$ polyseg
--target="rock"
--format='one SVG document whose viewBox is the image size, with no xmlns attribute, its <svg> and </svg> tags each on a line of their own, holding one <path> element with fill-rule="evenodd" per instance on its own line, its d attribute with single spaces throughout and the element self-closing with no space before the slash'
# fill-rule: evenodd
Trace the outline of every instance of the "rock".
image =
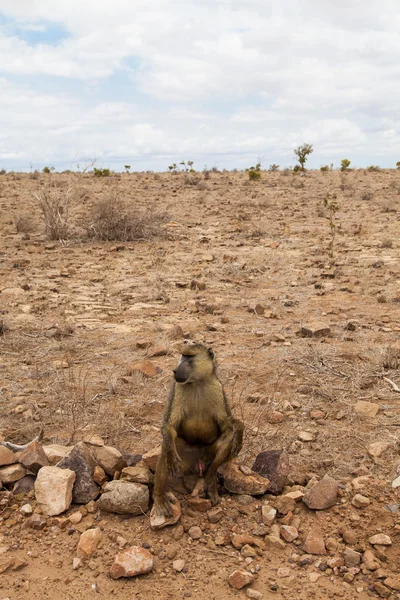
<svg viewBox="0 0 400 600">
<path fill-rule="evenodd" d="M 153 474 L 149 468 L 146 464 L 143 464 L 124 468 L 121 473 L 121 480 L 125 480 L 136 483 L 147 485 L 153 484 L 154 478 Z"/>
<path fill-rule="evenodd" d="M 29 504 L 25 504 L 21 506 L 20 511 L 24 516 L 28 516 L 32 514 L 33 510 L 31 505 Z"/>
<path fill-rule="evenodd" d="M 389 577 L 384 580 L 384 584 L 391 589 L 395 590 L 396 591 L 400 591 L 400 578 Z"/>
<path fill-rule="evenodd" d="M 148 573 L 152 571 L 154 562 L 152 554 L 147 550 L 139 546 L 133 546 L 117 554 L 110 570 L 110 574 L 111 578 L 116 579 L 123 577 L 134 577 L 138 575 Z"/>
<path fill-rule="evenodd" d="M 330 335 L 331 331 L 329 326 L 319 323 L 315 323 L 311 324 L 302 326 L 300 332 L 303 337 L 312 337 L 317 338 L 322 337 L 326 337 Z"/>
<path fill-rule="evenodd" d="M 392 545 L 392 543 L 391 539 L 388 535 L 380 533 L 376 534 L 369 538 L 369 543 L 372 545 L 378 545 L 387 546 Z"/>
<path fill-rule="evenodd" d="M 266 548 L 272 550 L 280 549 L 284 549 L 285 547 L 285 543 L 277 536 L 272 534 L 268 534 L 270 535 L 265 536 L 264 540 Z"/>
<path fill-rule="evenodd" d="M 153 378 L 157 376 L 160 371 L 151 361 L 147 360 L 142 360 L 144 361 L 139 361 L 132 363 L 129 366 L 126 374 L 129 376 L 134 374 L 135 372 L 139 372 L 143 375 L 148 378 Z"/>
<path fill-rule="evenodd" d="M 175 571 L 181 573 L 185 566 L 185 560 L 181 559 L 176 559 L 178 560 L 174 560 L 172 564 L 172 567 Z"/>
<path fill-rule="evenodd" d="M 157 357 L 164 356 L 168 354 L 169 350 L 168 346 L 164 344 L 158 344 L 151 349 L 148 354 L 149 357 Z"/>
<path fill-rule="evenodd" d="M 97 446 L 101 447 L 105 445 L 104 439 L 99 435 L 97 434 L 90 434 L 86 436 L 85 436 L 83 440 L 86 444 Z"/>
<path fill-rule="evenodd" d="M 157 513 L 154 503 L 150 514 L 150 527 L 154 530 L 159 530 L 164 528 L 164 527 L 176 524 L 179 520 L 181 516 L 181 507 L 179 502 L 174 495 L 170 491 L 169 498 L 172 499 L 171 506 L 173 513 L 171 517 L 165 517 Z"/>
<path fill-rule="evenodd" d="M 277 577 L 280 578 L 285 578 L 290 577 L 291 573 L 291 569 L 287 567 L 281 567 L 277 569 Z"/>
<path fill-rule="evenodd" d="M 353 498 L 351 502 L 352 505 L 357 508 L 363 508 L 367 507 L 370 503 L 370 499 L 360 494 L 356 494 Z"/>
<path fill-rule="evenodd" d="M 258 303 L 253 303 L 248 306 L 248 312 L 257 314 L 258 315 L 264 315 L 265 311 L 265 307 Z"/>
<path fill-rule="evenodd" d="M 355 404 L 354 408 L 355 412 L 361 416 L 370 417 L 372 418 L 376 416 L 380 408 L 380 405 L 378 404 L 365 401 L 359 401 Z"/>
<path fill-rule="evenodd" d="M 13 483 L 19 480 L 26 475 L 26 471 L 21 464 L 16 463 L 0 468 L 0 481 L 4 483 Z"/>
<path fill-rule="evenodd" d="M 97 464 L 94 468 L 93 475 L 93 480 L 100 486 L 101 486 L 107 482 L 108 482 L 108 479 L 105 472 L 103 468 L 98 465 Z"/>
<path fill-rule="evenodd" d="M 280 529 L 280 533 L 283 539 L 288 542 L 291 542 L 298 538 L 298 531 L 295 527 L 286 525 L 282 525 Z"/>
<path fill-rule="evenodd" d="M 373 588 L 376 593 L 382 598 L 386 598 L 390 597 L 391 593 L 389 589 L 379 582 L 375 582 L 374 584 L 373 582 Z"/>
<path fill-rule="evenodd" d="M 220 506 L 216 506 L 207 512 L 208 520 L 212 523 L 217 523 L 221 520 L 224 515 L 224 511 L 223 510 Z"/>
<path fill-rule="evenodd" d="M 0 467 L 14 464 L 18 462 L 18 458 L 16 456 L 11 450 L 4 446 L 0 446 Z"/>
<path fill-rule="evenodd" d="M 315 440 L 316 439 L 316 435 L 314 432 L 308 431 L 300 431 L 298 434 L 298 439 L 301 441 L 306 442 L 310 442 Z"/>
<path fill-rule="evenodd" d="M 344 560 L 345 566 L 349 568 L 353 567 L 357 567 L 360 564 L 361 560 L 361 554 L 349 548 L 345 548 L 342 555 Z"/>
<path fill-rule="evenodd" d="M 40 514 L 36 513 L 35 513 L 29 517 L 25 522 L 23 526 L 24 530 L 26 528 L 30 528 L 38 530 L 43 530 L 46 525 L 46 517 Z"/>
<path fill-rule="evenodd" d="M 322 575 L 321 573 L 311 572 L 308 576 L 310 582 L 312 583 L 316 583 L 321 576 Z"/>
<path fill-rule="evenodd" d="M 82 565 L 82 561 L 80 558 L 76 557 L 74 557 L 72 562 L 72 566 L 73 570 L 78 570 Z"/>
<path fill-rule="evenodd" d="M 269 450 L 258 454 L 252 467 L 252 470 L 263 477 L 265 477 L 271 481 L 268 489 L 269 493 L 276 494 L 281 494 L 287 482 L 290 467 L 289 462 L 289 456 L 287 452 L 283 450 Z"/>
<path fill-rule="evenodd" d="M 246 544 L 246 545 L 243 546 L 241 550 L 241 556 L 245 558 L 255 558 L 257 555 L 256 551 L 251 546 Z"/>
<path fill-rule="evenodd" d="M 307 535 L 303 545 L 303 549 L 306 553 L 314 555 L 324 555 L 327 553 L 322 532 L 318 526 L 312 526 Z"/>
<path fill-rule="evenodd" d="M 113 476 L 116 471 L 121 472 L 127 465 L 126 461 L 123 458 L 121 453 L 116 449 L 112 447 L 108 446 L 103 446 L 101 447 L 95 446 L 92 451 L 95 459 L 99 466 L 103 468 L 108 475 Z"/>
<path fill-rule="evenodd" d="M 128 467 L 133 466 L 135 466 L 142 461 L 142 455 L 140 454 L 134 454 L 121 450 L 121 453 L 126 462 Z"/>
<path fill-rule="evenodd" d="M 166 333 L 166 337 L 170 340 L 174 340 L 181 339 L 184 337 L 184 333 L 182 328 L 178 325 L 176 325 L 168 330 Z"/>
<path fill-rule="evenodd" d="M 272 412 L 268 418 L 268 423 L 271 424 L 279 424 L 283 422 L 284 418 L 284 414 L 278 411 L 272 411 Z"/>
<path fill-rule="evenodd" d="M 69 521 L 74 525 L 79 524 L 82 520 L 83 516 L 81 512 L 77 511 L 68 516 Z"/>
<path fill-rule="evenodd" d="M 358 540 L 358 536 L 356 532 L 353 530 L 349 528 L 345 528 L 341 530 L 341 534 L 345 543 L 347 544 L 354 545 L 356 544 Z"/>
<path fill-rule="evenodd" d="M 294 490 L 285 494 L 285 497 L 288 498 L 295 500 L 295 502 L 298 502 L 304 498 L 305 493 L 300 490 Z"/>
<path fill-rule="evenodd" d="M 310 411 L 310 418 L 314 420 L 320 420 L 325 418 L 325 414 L 323 411 L 316 409 L 314 409 Z"/>
<path fill-rule="evenodd" d="M 156 471 L 158 460 L 161 455 L 162 450 L 161 446 L 159 446 L 155 448 L 146 453 L 142 456 L 142 459 L 145 464 L 153 473 Z"/>
<path fill-rule="evenodd" d="M 326 475 L 317 484 L 307 490 L 302 499 L 305 504 L 311 509 L 320 510 L 326 509 L 332 506 L 336 503 L 339 486 L 337 481 Z"/>
<path fill-rule="evenodd" d="M 35 493 L 36 499 L 42 510 L 46 514 L 50 516 L 55 516 L 63 512 L 68 509 L 71 503 L 73 486 L 76 478 L 75 472 L 69 469 L 61 469 L 55 466 L 44 466 L 39 472 L 35 484 Z"/>
<path fill-rule="evenodd" d="M 260 592 L 251 588 L 247 588 L 246 592 L 246 596 L 251 599 L 256 600 L 262 600 L 263 596 L 264 595 Z"/>
<path fill-rule="evenodd" d="M 78 558 L 88 559 L 93 555 L 97 548 L 102 538 L 102 533 L 100 528 L 95 528 L 93 529 L 89 529 L 82 533 L 79 540 L 77 548 L 77 554 Z"/>
<path fill-rule="evenodd" d="M 238 503 L 244 506 L 248 506 L 254 502 L 254 497 L 247 494 L 237 494 L 233 497 L 237 502 Z M 251 470 L 250 473 L 243 473 L 246 475 L 251 475 Z M 241 470 L 243 472 L 242 467 Z"/>
<path fill-rule="evenodd" d="M 295 499 L 292 498 L 285 495 L 279 497 L 276 504 L 276 507 L 279 513 L 285 515 L 294 510 L 296 503 Z"/>
<path fill-rule="evenodd" d="M 235 589 L 239 590 L 248 585 L 254 582 L 254 575 L 247 571 L 242 569 L 234 571 L 228 578 L 229 585 Z"/>
<path fill-rule="evenodd" d="M 263 505 L 261 508 L 261 513 L 263 524 L 269 526 L 270 524 L 271 526 L 274 521 L 276 517 L 277 511 L 273 508 L 268 505 Z"/>
<path fill-rule="evenodd" d="M 48 466 L 49 462 L 41 444 L 37 441 L 33 441 L 25 448 L 19 457 L 19 462 L 29 471 L 34 474 L 37 474 L 39 470 L 44 466 Z"/>
<path fill-rule="evenodd" d="M 363 563 L 365 567 L 369 570 L 374 571 L 380 568 L 381 564 L 379 560 L 376 557 L 373 551 L 369 549 L 368 549 L 364 552 L 363 557 Z"/>
<path fill-rule="evenodd" d="M 268 479 L 258 475 L 246 475 L 242 473 L 238 464 L 233 462 L 231 462 L 224 465 L 218 469 L 218 473 L 223 477 L 225 488 L 232 493 L 239 494 L 247 494 L 256 496 L 264 494 L 268 489 L 270 483 Z"/>
<path fill-rule="evenodd" d="M 43 446 L 43 450 L 47 458 L 49 464 L 53 466 L 60 462 L 64 458 L 68 455 L 72 448 L 71 446 L 65 446 L 57 444 L 51 444 L 53 445 Z"/>
<path fill-rule="evenodd" d="M 32 475 L 26 475 L 14 483 L 13 490 L 13 495 L 16 495 L 22 493 L 26 495 L 34 489 L 34 485 L 36 478 Z"/>
<path fill-rule="evenodd" d="M 385 453 L 390 447 L 392 443 L 388 442 L 379 441 L 377 442 L 371 443 L 368 447 L 368 452 L 371 457 L 379 457 Z"/>
<path fill-rule="evenodd" d="M 193 540 L 197 540 L 203 537 L 203 533 L 200 527 L 197 526 L 193 526 L 189 528 L 188 532 L 189 538 L 190 536 Z"/>
<path fill-rule="evenodd" d="M 63 469 L 70 469 L 76 473 L 76 478 L 73 490 L 73 502 L 76 504 L 85 504 L 97 498 L 99 494 L 99 487 L 95 482 L 93 478 L 94 470 L 96 463 L 87 445 L 80 441 L 70 452 L 70 453 L 57 464 L 57 467 Z"/>
<path fill-rule="evenodd" d="M 193 509 L 198 511 L 204 513 L 211 509 L 212 505 L 211 501 L 208 499 L 196 497 L 193 497 L 188 499 L 188 506 Z"/>
<path fill-rule="evenodd" d="M 240 550 L 241 550 L 244 545 L 250 545 L 261 546 L 262 542 L 256 538 L 248 534 L 237 534 L 232 537 L 231 542 L 235 549 Z"/>
<path fill-rule="evenodd" d="M 104 492 L 98 501 L 98 507 L 107 512 L 112 512 L 120 514 L 131 514 L 136 515 L 145 513 L 149 507 L 149 491 L 148 487 L 140 484 L 127 482 L 127 481 L 116 480 L 107 483 L 104 488 Z"/>
</svg>

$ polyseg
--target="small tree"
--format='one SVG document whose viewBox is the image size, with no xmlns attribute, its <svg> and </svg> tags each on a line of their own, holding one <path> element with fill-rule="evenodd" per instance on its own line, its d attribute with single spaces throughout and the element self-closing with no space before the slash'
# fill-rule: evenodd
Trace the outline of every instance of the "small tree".
<svg viewBox="0 0 400 600">
<path fill-rule="evenodd" d="M 275 164 L 271 164 L 269 167 L 269 171 L 273 171 L 274 172 L 279 170 L 279 165 Z"/>
<path fill-rule="evenodd" d="M 396 165 L 397 169 L 400 169 L 400 161 L 396 162 Z"/>
<path fill-rule="evenodd" d="M 127 173 L 129 173 L 131 166 L 129 165 L 125 165 L 124 167 Z"/>
<path fill-rule="evenodd" d="M 169 172 L 174 173 L 178 172 L 177 171 L 177 167 L 176 163 L 171 164 L 173 165 L 168 166 L 168 168 Z"/>
<path fill-rule="evenodd" d="M 349 167 L 351 163 L 351 161 L 347 159 L 342 159 L 341 162 L 341 170 L 342 172 L 346 171 Z"/>
<path fill-rule="evenodd" d="M 303 173 L 305 172 L 305 168 L 304 166 L 306 162 L 309 155 L 313 152 L 313 148 L 312 144 L 302 144 L 304 145 L 300 146 L 294 150 L 294 152 L 300 165 L 300 167 Z"/>
</svg>

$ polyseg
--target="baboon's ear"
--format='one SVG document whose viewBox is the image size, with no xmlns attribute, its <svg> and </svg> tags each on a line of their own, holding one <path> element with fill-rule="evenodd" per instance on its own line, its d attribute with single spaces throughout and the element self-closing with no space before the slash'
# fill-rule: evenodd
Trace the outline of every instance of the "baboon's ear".
<svg viewBox="0 0 400 600">
<path fill-rule="evenodd" d="M 213 348 L 208 348 L 208 353 L 211 360 L 215 359 L 214 358 L 214 353 L 212 349 Z"/>
</svg>

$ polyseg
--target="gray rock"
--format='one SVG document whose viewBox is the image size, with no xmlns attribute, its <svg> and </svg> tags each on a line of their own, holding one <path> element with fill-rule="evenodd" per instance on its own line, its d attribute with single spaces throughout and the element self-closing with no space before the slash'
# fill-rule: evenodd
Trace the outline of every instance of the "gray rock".
<svg viewBox="0 0 400 600">
<path fill-rule="evenodd" d="M 76 478 L 73 489 L 73 503 L 78 504 L 86 504 L 98 497 L 100 490 L 99 486 L 95 482 L 93 478 L 94 469 L 96 463 L 88 447 L 83 442 L 79 442 L 71 451 L 70 453 L 57 464 L 57 467 L 63 469 L 70 469 L 76 473 Z"/>
<path fill-rule="evenodd" d="M 149 507 L 149 492 L 148 487 L 141 484 L 118 480 L 106 484 L 104 492 L 98 501 L 98 507 L 107 512 L 112 512 L 120 514 L 131 514 L 136 515 L 145 513 Z"/>
<path fill-rule="evenodd" d="M 287 451 L 275 450 L 270 450 L 259 453 L 252 467 L 252 470 L 260 475 L 269 479 L 271 481 L 267 492 L 274 494 L 281 494 L 286 484 L 289 472 L 289 457 Z"/>
<path fill-rule="evenodd" d="M 26 475 L 19 480 L 14 484 L 12 492 L 14 495 L 22 493 L 27 494 L 32 490 L 34 489 L 35 477 L 36 476 L 30 475 Z"/>
</svg>

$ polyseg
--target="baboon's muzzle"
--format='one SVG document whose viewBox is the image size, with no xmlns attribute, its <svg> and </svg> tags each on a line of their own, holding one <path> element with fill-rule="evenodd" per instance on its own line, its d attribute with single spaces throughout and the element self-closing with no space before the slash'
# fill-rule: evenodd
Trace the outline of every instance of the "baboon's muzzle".
<svg viewBox="0 0 400 600">
<path fill-rule="evenodd" d="M 191 371 L 191 367 L 188 360 L 183 359 L 181 363 L 177 366 L 177 368 L 173 370 L 175 381 L 179 383 L 185 383 L 188 379 L 190 375 Z"/>
</svg>

